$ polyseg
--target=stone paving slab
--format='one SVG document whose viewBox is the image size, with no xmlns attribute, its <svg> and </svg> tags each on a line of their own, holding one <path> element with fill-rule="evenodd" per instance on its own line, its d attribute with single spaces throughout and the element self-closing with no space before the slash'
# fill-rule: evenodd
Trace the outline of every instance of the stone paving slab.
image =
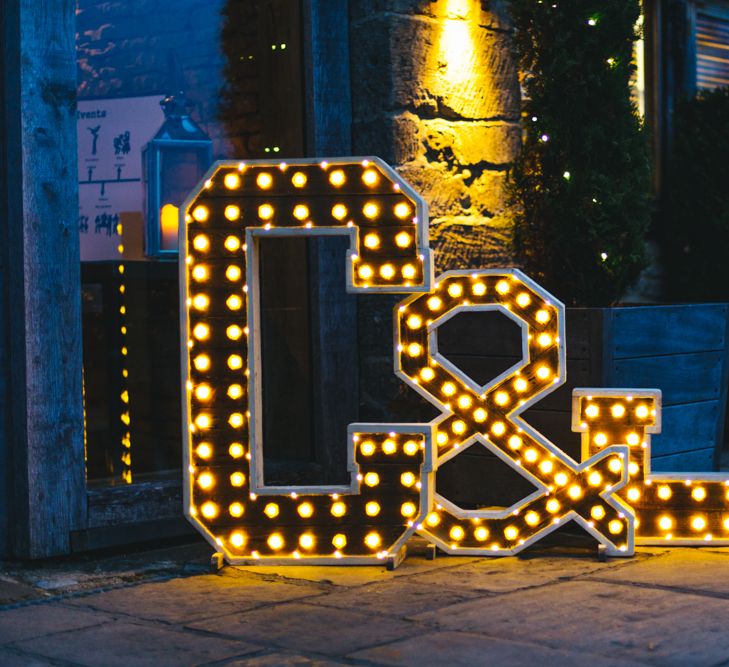
<svg viewBox="0 0 729 667">
<path fill-rule="evenodd" d="M 3 667 L 52 667 L 54 663 L 52 663 L 43 658 L 38 658 L 16 649 L 7 648 L 0 648 L 0 664 Z"/>
<path fill-rule="evenodd" d="M 634 567 L 636 563 L 653 558 L 651 553 L 641 553 L 630 559 L 612 559 L 606 562 L 600 562 L 595 558 L 589 558 L 567 554 L 556 557 L 552 555 L 485 559 L 477 560 L 462 566 L 416 574 L 408 579 L 409 583 L 448 589 L 449 591 L 462 593 L 479 592 L 501 593 L 568 580 L 580 576 L 608 572 L 620 572 L 626 566 Z"/>
<path fill-rule="evenodd" d="M 563 583 L 461 603 L 433 612 L 421 614 L 413 618 L 444 628 L 474 632 L 517 641 L 526 640 L 556 649 L 595 654 L 608 658 L 640 661 L 654 665 L 683 667 L 687 665 L 713 667 L 729 659 L 729 600 L 633 586 L 607 584 L 595 581 L 577 581 Z"/>
<path fill-rule="evenodd" d="M 387 571 L 384 565 L 380 566 L 353 566 L 349 567 L 333 566 L 288 566 L 284 567 L 272 566 L 235 566 L 230 569 L 239 572 L 245 572 L 256 575 L 277 575 L 292 579 L 304 580 L 319 583 L 327 583 L 339 586 L 360 586 L 380 581 L 388 581 L 399 578 L 408 577 L 416 573 L 436 571 L 457 567 L 472 562 L 477 562 L 477 558 L 462 557 L 452 558 L 438 558 L 431 561 L 421 557 L 414 557 L 410 556 L 397 568 L 393 571 Z"/>
<path fill-rule="evenodd" d="M 0 611 L 0 645 L 50 634 L 93 626 L 110 621 L 112 617 L 105 614 L 95 613 L 79 609 L 70 609 L 58 604 L 33 604 L 22 608 Z"/>
<path fill-rule="evenodd" d="M 183 623 L 236 612 L 243 612 L 262 605 L 292 600 L 322 593 L 322 589 L 313 585 L 288 583 L 282 579 L 269 581 L 251 576 L 202 575 L 194 577 L 179 578 L 159 583 L 149 583 L 143 586 L 127 587 L 107 592 L 81 597 L 68 602 L 73 605 L 130 615 L 142 619 L 152 619 L 178 623 Z"/>
<path fill-rule="evenodd" d="M 648 665 L 729 667 L 729 550 L 713 547 L 704 549 L 641 549 L 635 559 L 612 559 L 602 564 L 589 552 L 572 549 L 533 551 L 519 558 L 482 559 L 439 556 L 434 562 L 416 556 L 392 573 L 383 568 L 285 567 L 224 568 L 220 573 L 180 577 L 162 582 L 145 580 L 115 590 L 84 593 L 78 597 L 35 601 L 0 612 L 0 665 L 110 666 L 163 665 L 250 666 L 433 665 L 543 665 L 603 667 Z"/>
<path fill-rule="evenodd" d="M 622 660 L 612 657 L 608 658 L 552 648 L 531 643 L 524 643 L 462 632 L 432 632 L 426 635 L 399 641 L 354 653 L 351 658 L 370 661 L 379 665 L 417 665 L 421 667 L 447 665 L 451 667 L 505 667 L 533 667 L 538 664 L 567 667 L 639 667 L 645 663 Z"/>
<path fill-rule="evenodd" d="M 266 653 L 225 662 L 225 667 L 341 667 L 345 665 L 351 665 L 351 662 L 341 662 L 324 658 L 325 659 L 307 657 L 299 654 L 287 653 L 276 651 L 271 651 Z"/>
<path fill-rule="evenodd" d="M 349 610 L 337 609 L 310 604 L 291 602 L 240 614 L 229 615 L 192 624 L 192 628 L 247 641 L 265 641 L 270 644 L 296 651 L 321 654 L 327 656 L 341 656 L 374 644 L 391 641 L 423 632 L 423 629 L 407 621 L 381 616 L 369 616 Z"/>
<path fill-rule="evenodd" d="M 185 667 L 218 661 L 260 651 L 261 647 L 244 642 L 167 629 L 150 625 L 133 624 L 125 621 L 116 621 L 96 627 L 53 634 L 17 643 L 17 648 L 54 659 L 64 660 L 89 667 L 127 667 L 131 665 L 143 667 Z"/>
<path fill-rule="evenodd" d="M 631 563 L 629 567 L 594 571 L 587 579 L 594 578 L 601 581 L 637 583 L 650 586 L 669 587 L 687 591 L 701 591 L 729 598 L 729 551 L 722 552 L 687 549 L 670 551 L 651 559 Z"/>
<path fill-rule="evenodd" d="M 336 591 L 308 600 L 309 603 L 373 613 L 404 617 L 451 605 L 470 598 L 484 595 L 483 591 L 470 590 L 464 587 L 452 589 L 441 581 L 439 585 L 416 582 L 418 578 L 411 578 L 388 581 L 360 587 Z"/>
</svg>

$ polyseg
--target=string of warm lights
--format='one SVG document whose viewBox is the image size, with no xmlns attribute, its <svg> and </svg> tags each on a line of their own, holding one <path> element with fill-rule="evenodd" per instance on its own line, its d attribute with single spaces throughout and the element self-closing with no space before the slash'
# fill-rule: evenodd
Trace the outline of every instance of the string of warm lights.
<svg viewBox="0 0 729 667">
<path fill-rule="evenodd" d="M 121 448 L 120 460 L 122 481 L 127 484 L 132 484 L 131 443 L 131 421 L 130 410 L 128 350 L 127 337 L 128 331 L 127 324 L 125 266 L 124 262 L 120 261 L 117 266 L 119 281 L 119 305 L 121 346 L 120 351 L 122 359 L 122 365 L 120 385 L 120 398 L 122 409 L 119 417 L 122 425 Z M 122 222 L 117 224 L 117 233 L 122 239 Z M 124 248 L 121 242 L 118 246 L 118 252 L 122 257 Z"/>
</svg>

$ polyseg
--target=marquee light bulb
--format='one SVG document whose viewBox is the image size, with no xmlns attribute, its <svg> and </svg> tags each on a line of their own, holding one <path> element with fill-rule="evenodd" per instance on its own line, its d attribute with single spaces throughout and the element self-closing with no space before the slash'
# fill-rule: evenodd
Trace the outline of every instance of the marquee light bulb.
<svg viewBox="0 0 729 667">
<path fill-rule="evenodd" d="M 394 213 L 397 218 L 404 219 L 410 215 L 411 211 L 410 207 L 407 203 L 401 202 L 396 204 L 394 208 Z"/>
<path fill-rule="evenodd" d="M 208 220 L 209 214 L 209 210 L 204 206 L 200 205 L 194 208 L 192 213 L 192 217 L 198 222 L 204 222 Z"/>
<path fill-rule="evenodd" d="M 197 310 L 202 311 L 207 310 L 209 303 L 209 297 L 204 294 L 198 294 L 193 297 L 192 302 L 193 307 Z"/>
<path fill-rule="evenodd" d="M 293 215 L 297 220 L 302 221 L 307 219 L 309 215 L 309 210 L 307 206 L 302 204 L 299 204 L 294 207 L 293 211 Z"/>
<path fill-rule="evenodd" d="M 362 179 L 366 186 L 373 187 L 378 183 L 379 179 L 378 173 L 372 169 L 368 169 L 363 172 Z"/>
<path fill-rule="evenodd" d="M 489 536 L 489 530 L 482 526 L 475 528 L 474 535 L 475 539 L 480 542 L 483 542 L 487 540 Z"/>
<path fill-rule="evenodd" d="M 228 309 L 233 310 L 239 310 L 242 306 L 242 300 L 240 296 L 234 294 L 230 296 L 226 299 L 226 305 Z"/>
<path fill-rule="evenodd" d="M 366 248 L 373 250 L 379 248 L 380 244 L 380 240 L 379 236 L 375 233 L 370 233 L 364 236 L 364 244 Z"/>
<path fill-rule="evenodd" d="M 233 384 L 228 387 L 227 393 L 228 397 L 235 400 L 240 399 L 243 395 L 243 387 L 239 384 Z"/>
<path fill-rule="evenodd" d="M 204 503 L 201 507 L 200 510 L 203 516 L 208 519 L 212 519 L 217 516 L 219 511 L 217 505 L 213 502 L 209 501 Z"/>
<path fill-rule="evenodd" d="M 370 456 L 374 454 L 376 450 L 375 444 L 371 441 L 366 441 L 361 444 L 360 448 L 360 452 L 365 456 Z"/>
<path fill-rule="evenodd" d="M 241 458 L 245 452 L 242 445 L 238 442 L 234 442 L 228 449 L 228 453 L 232 458 L 237 459 Z"/>
<path fill-rule="evenodd" d="M 432 368 L 427 367 L 420 370 L 420 377 L 425 381 L 430 381 L 436 376 Z"/>
<path fill-rule="evenodd" d="M 524 291 L 517 296 L 516 301 L 519 306 L 523 308 L 527 307 L 531 302 L 531 298 L 529 294 Z"/>
<path fill-rule="evenodd" d="M 366 485 L 370 487 L 374 487 L 379 484 L 380 480 L 378 473 L 374 472 L 368 472 L 364 477 L 364 481 Z"/>
<path fill-rule="evenodd" d="M 397 246 L 401 248 L 407 248 L 411 243 L 412 239 L 410 235 L 406 232 L 399 232 L 395 237 L 395 241 Z"/>
<path fill-rule="evenodd" d="M 279 550 L 283 547 L 285 543 L 283 537 L 278 533 L 273 533 L 267 538 L 267 543 L 270 548 L 275 551 Z"/>
<path fill-rule="evenodd" d="M 456 525 L 451 528 L 449 532 L 451 539 L 458 541 L 462 540 L 465 536 L 465 530 L 460 526 Z"/>
<path fill-rule="evenodd" d="M 415 315 L 411 315 L 407 320 L 407 324 L 410 329 L 419 329 L 422 325 L 422 320 L 419 316 Z"/>
<path fill-rule="evenodd" d="M 407 502 L 402 504 L 401 509 L 401 513 L 403 517 L 409 518 L 413 516 L 417 513 L 417 509 L 415 505 L 411 502 Z"/>
<path fill-rule="evenodd" d="M 227 205 L 224 210 L 224 215 L 227 220 L 232 221 L 237 221 L 240 217 L 240 208 L 235 205 Z"/>
<path fill-rule="evenodd" d="M 231 325 L 226 328 L 226 336 L 231 340 L 236 340 L 240 339 L 243 334 L 243 330 L 237 325 Z"/>
<path fill-rule="evenodd" d="M 380 269 L 380 275 L 384 278 L 388 280 L 392 279 L 395 274 L 395 270 L 392 264 L 384 264 Z"/>
<path fill-rule="evenodd" d="M 341 187 L 345 183 L 346 179 L 344 172 L 339 169 L 331 172 L 329 178 L 330 183 L 336 187 Z"/>
<path fill-rule="evenodd" d="M 429 298 L 427 302 L 429 309 L 434 311 L 439 310 L 442 306 L 442 301 L 439 297 L 435 296 Z"/>
<path fill-rule="evenodd" d="M 238 281 L 241 277 L 242 273 L 240 267 L 233 265 L 227 266 L 226 273 L 225 272 L 226 277 L 229 281 L 234 282 Z"/>
<path fill-rule="evenodd" d="M 195 451 L 197 456 L 204 459 L 210 459 L 213 453 L 213 449 L 209 443 L 204 442 L 198 445 Z"/>
<path fill-rule="evenodd" d="M 370 532 L 372 533 L 367 534 L 365 538 L 365 543 L 369 548 L 374 549 L 380 546 L 381 542 L 381 538 L 379 534 L 375 532 Z"/>
<path fill-rule="evenodd" d="M 306 185 L 307 181 L 307 176 L 302 172 L 298 171 L 293 174 L 291 181 L 295 188 L 302 188 Z"/>
<path fill-rule="evenodd" d="M 341 502 L 336 502 L 332 504 L 330 511 L 332 515 L 338 518 L 345 515 L 347 509 L 345 503 Z"/>
<path fill-rule="evenodd" d="M 314 510 L 313 505 L 308 502 L 304 502 L 299 505 L 297 509 L 298 514 L 303 518 L 309 518 L 313 516 Z"/>
<path fill-rule="evenodd" d="M 209 384 L 199 384 L 195 389 L 195 396 L 198 400 L 203 401 L 209 400 L 212 395 L 212 390 Z"/>
<path fill-rule="evenodd" d="M 274 213 L 273 207 L 269 204 L 263 204 L 258 207 L 258 215 L 261 220 L 269 220 L 273 217 Z"/>
<path fill-rule="evenodd" d="M 625 414 L 626 410 L 624 404 L 615 403 L 611 408 L 611 413 L 614 418 L 622 418 Z"/>
<path fill-rule="evenodd" d="M 279 506 L 275 503 L 267 503 L 264 509 L 264 512 L 268 518 L 273 519 L 279 515 Z"/>
<path fill-rule="evenodd" d="M 385 454 L 390 455 L 394 454 L 397 450 L 397 446 L 394 440 L 388 438 L 383 442 L 382 449 Z"/>
<path fill-rule="evenodd" d="M 336 219 L 340 221 L 346 218 L 348 211 L 346 207 L 342 204 L 338 204 L 332 207 L 332 216 Z"/>
<path fill-rule="evenodd" d="M 347 542 L 347 537 L 343 534 L 340 533 L 335 535 L 332 539 L 332 543 L 334 547 L 338 549 L 342 549 L 346 546 Z"/>
<path fill-rule="evenodd" d="M 441 521 L 441 518 L 439 514 L 435 512 L 432 512 L 427 515 L 426 520 L 426 524 L 431 527 L 435 527 L 439 525 Z"/>
<path fill-rule="evenodd" d="M 268 189 L 273 185 L 273 180 L 272 175 L 267 172 L 262 172 L 258 174 L 256 181 L 258 187 L 262 189 Z"/>
<path fill-rule="evenodd" d="M 365 511 L 368 516 L 372 517 L 377 516 L 380 512 L 380 504 L 374 501 L 371 501 L 365 504 Z"/>
<path fill-rule="evenodd" d="M 372 202 L 367 202 L 363 208 L 363 213 L 366 218 L 371 219 L 376 218 L 379 214 L 379 207 L 376 203 Z"/>
<path fill-rule="evenodd" d="M 372 278 L 373 274 L 373 270 L 369 265 L 363 264 L 358 269 L 358 273 L 359 277 L 365 280 Z"/>
<path fill-rule="evenodd" d="M 208 272 L 207 268 L 203 265 L 198 265 L 193 268 L 192 273 L 192 278 L 198 282 L 205 282 L 208 278 Z"/>
<path fill-rule="evenodd" d="M 209 338 L 210 334 L 210 330 L 208 326 L 202 323 L 198 323 L 193 330 L 193 336 L 198 340 L 205 340 Z"/>
<path fill-rule="evenodd" d="M 194 249 L 200 252 L 204 252 L 208 250 L 210 246 L 210 242 L 208 236 L 203 234 L 199 234 L 193 238 L 193 245 Z"/>
<path fill-rule="evenodd" d="M 239 174 L 232 172 L 225 175 L 224 180 L 224 184 L 226 188 L 231 190 L 238 189 L 241 184 L 241 180 Z"/>
</svg>

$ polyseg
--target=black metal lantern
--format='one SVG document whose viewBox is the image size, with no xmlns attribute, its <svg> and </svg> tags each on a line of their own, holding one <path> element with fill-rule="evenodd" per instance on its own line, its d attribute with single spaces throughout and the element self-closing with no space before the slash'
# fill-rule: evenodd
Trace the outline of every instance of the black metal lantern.
<svg viewBox="0 0 729 667">
<path fill-rule="evenodd" d="M 146 255 L 155 257 L 176 256 L 178 251 L 178 208 L 190 192 L 202 178 L 212 162 L 212 142 L 207 135 L 189 115 L 190 106 L 182 93 L 175 96 L 169 96 L 160 102 L 165 114 L 165 121 L 156 134 L 143 150 L 144 177 L 146 193 L 145 203 L 146 235 Z"/>
</svg>

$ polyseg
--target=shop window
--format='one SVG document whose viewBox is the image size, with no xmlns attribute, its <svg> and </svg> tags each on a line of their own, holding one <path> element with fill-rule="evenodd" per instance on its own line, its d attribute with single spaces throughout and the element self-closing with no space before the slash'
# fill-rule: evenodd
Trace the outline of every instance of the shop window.
<svg viewBox="0 0 729 667">
<path fill-rule="evenodd" d="M 697 90 L 710 89 L 729 85 L 729 7 L 724 5 L 708 4 L 697 4 L 695 18 L 696 86 Z"/>
<path fill-rule="evenodd" d="M 87 480 L 91 488 L 180 478 L 181 440 L 177 209 L 214 160 L 270 158 L 304 155 L 301 19 L 298 2 L 283 0 L 184 0 L 152 2 L 77 0 L 79 234 L 81 242 L 81 259 Z M 297 253 L 305 272 L 306 253 Z M 277 258 L 272 256 L 270 270 L 275 273 Z"/>
</svg>

